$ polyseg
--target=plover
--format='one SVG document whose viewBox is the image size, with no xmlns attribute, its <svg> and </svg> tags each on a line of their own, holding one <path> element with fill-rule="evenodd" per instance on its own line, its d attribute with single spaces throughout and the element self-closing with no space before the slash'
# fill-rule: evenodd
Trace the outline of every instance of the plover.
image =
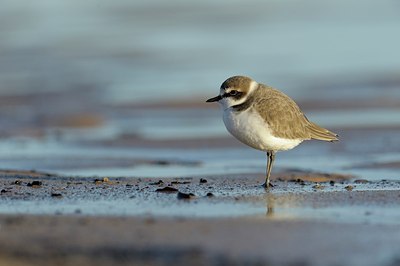
<svg viewBox="0 0 400 266">
<path fill-rule="evenodd" d="M 338 140 L 338 135 L 308 120 L 295 102 L 288 96 L 274 88 L 257 82 L 248 77 L 242 76 L 233 76 L 224 81 L 220 88 L 220 93 L 218 96 L 208 99 L 207 102 L 217 102 L 222 106 L 224 124 L 229 132 L 240 141 L 249 146 L 258 150 L 265 151 L 267 154 L 266 178 L 263 186 L 267 188 L 271 187 L 270 176 L 276 152 L 288 150 L 292 149 L 304 141 L 313 139 L 332 142 Z"/>
</svg>

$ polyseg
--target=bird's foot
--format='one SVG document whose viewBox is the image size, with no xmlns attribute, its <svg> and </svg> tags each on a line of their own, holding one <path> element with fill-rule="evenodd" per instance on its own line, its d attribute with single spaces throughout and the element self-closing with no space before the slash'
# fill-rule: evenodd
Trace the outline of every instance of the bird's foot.
<svg viewBox="0 0 400 266">
<path fill-rule="evenodd" d="M 262 186 L 266 189 L 268 189 L 274 187 L 274 185 L 270 182 L 265 182 L 265 184 L 264 182 Z"/>
</svg>

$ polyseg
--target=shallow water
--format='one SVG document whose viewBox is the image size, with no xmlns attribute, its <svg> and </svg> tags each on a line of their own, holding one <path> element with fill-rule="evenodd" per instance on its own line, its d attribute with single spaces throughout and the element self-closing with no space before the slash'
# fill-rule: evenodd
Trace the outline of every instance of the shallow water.
<svg viewBox="0 0 400 266">
<path fill-rule="evenodd" d="M 18 199 L 2 199 L 0 206 L 0 213 L 15 214 L 37 214 L 123 216 L 190 218 L 204 218 L 243 217 L 253 219 L 308 221 L 322 221 L 341 223 L 393 225 L 400 225 L 400 214 L 398 210 L 398 202 L 400 183 L 380 182 L 361 184 L 348 183 L 331 185 L 325 183 L 320 189 L 315 189 L 308 185 L 303 186 L 293 183 L 284 183 L 276 182 L 277 186 L 271 192 L 267 193 L 259 187 L 233 184 L 222 186 L 216 190 L 213 197 L 205 197 L 208 185 L 204 189 L 191 185 L 190 190 L 195 190 L 197 195 L 193 200 L 178 200 L 176 193 L 167 194 L 154 192 L 154 188 L 145 188 L 139 191 L 135 189 L 127 190 L 123 186 L 109 193 L 104 193 L 99 191 L 112 187 L 97 187 L 98 192 L 77 190 L 77 195 L 71 198 L 70 191 L 64 189 L 60 192 L 68 198 L 51 199 L 28 195 L 32 198 L 22 200 Z M 353 185 L 354 191 L 347 191 L 343 188 L 349 184 Z M 77 196 L 83 192 L 84 196 Z"/>
<path fill-rule="evenodd" d="M 22 138 L 7 138 L 0 141 L 0 148 L 5 152 L 0 155 L 1 169 L 20 169 L 52 172 L 65 175 L 92 176 L 166 177 L 199 176 L 231 174 L 258 174 L 262 176 L 265 170 L 265 154 L 249 148 L 241 144 L 228 134 L 220 117 L 220 111 L 216 109 L 188 112 L 184 109 L 149 111 L 143 119 L 125 113 L 112 118 L 102 126 L 85 129 L 61 128 L 48 130 L 44 138 L 39 139 L 26 137 Z M 329 128 L 336 128 L 342 139 L 337 143 L 326 143 L 315 141 L 306 141 L 294 150 L 278 153 L 274 170 L 299 169 L 305 171 L 328 172 L 338 172 L 372 180 L 390 179 L 395 180 L 399 178 L 398 173 L 399 168 L 395 166 L 381 167 L 373 167 L 374 165 L 400 161 L 398 129 L 385 129 L 386 126 L 399 127 L 400 121 L 396 121 L 400 115 L 397 110 L 371 109 L 366 112 L 367 116 L 363 116 L 361 111 L 335 111 L 309 112 L 309 117 Z M 367 118 L 386 116 L 386 123 L 379 124 Z M 122 134 L 132 135 L 134 138 L 120 143 L 119 139 Z M 62 136 L 57 138 L 54 132 L 62 131 Z M 333 118 L 323 123 L 325 116 Z M 211 141 L 214 137 L 222 141 Z"/>
</svg>

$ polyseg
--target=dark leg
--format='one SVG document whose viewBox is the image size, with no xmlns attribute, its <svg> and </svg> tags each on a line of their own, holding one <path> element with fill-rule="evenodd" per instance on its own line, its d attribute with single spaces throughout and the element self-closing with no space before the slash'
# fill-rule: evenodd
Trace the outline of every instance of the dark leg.
<svg viewBox="0 0 400 266">
<path fill-rule="evenodd" d="M 275 153 L 274 151 L 270 151 L 268 152 L 267 153 L 267 164 L 266 179 L 265 183 L 262 185 L 266 188 L 269 188 L 270 186 L 274 187 L 273 186 L 270 182 L 270 176 L 273 164 L 275 157 Z"/>
</svg>

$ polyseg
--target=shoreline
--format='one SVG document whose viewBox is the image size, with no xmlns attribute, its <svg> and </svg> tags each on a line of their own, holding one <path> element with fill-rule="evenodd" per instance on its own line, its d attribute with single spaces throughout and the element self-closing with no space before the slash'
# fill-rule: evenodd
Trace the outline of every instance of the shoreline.
<svg viewBox="0 0 400 266">
<path fill-rule="evenodd" d="M 278 173 L 279 179 L 274 175 L 275 187 L 270 191 L 260 188 L 261 180 L 254 177 L 232 176 L 205 176 L 201 178 L 127 178 L 61 177 L 50 174 L 26 171 L 2 171 L 0 202 L 0 264 L 13 266 L 32 265 L 113 265 L 248 265 L 395 265 L 399 260 L 400 233 L 397 229 L 400 223 L 397 207 L 400 203 L 400 182 L 359 180 L 343 175 L 308 173 Z M 379 252 L 385 252 L 385 257 L 378 256 Z"/>
</svg>

